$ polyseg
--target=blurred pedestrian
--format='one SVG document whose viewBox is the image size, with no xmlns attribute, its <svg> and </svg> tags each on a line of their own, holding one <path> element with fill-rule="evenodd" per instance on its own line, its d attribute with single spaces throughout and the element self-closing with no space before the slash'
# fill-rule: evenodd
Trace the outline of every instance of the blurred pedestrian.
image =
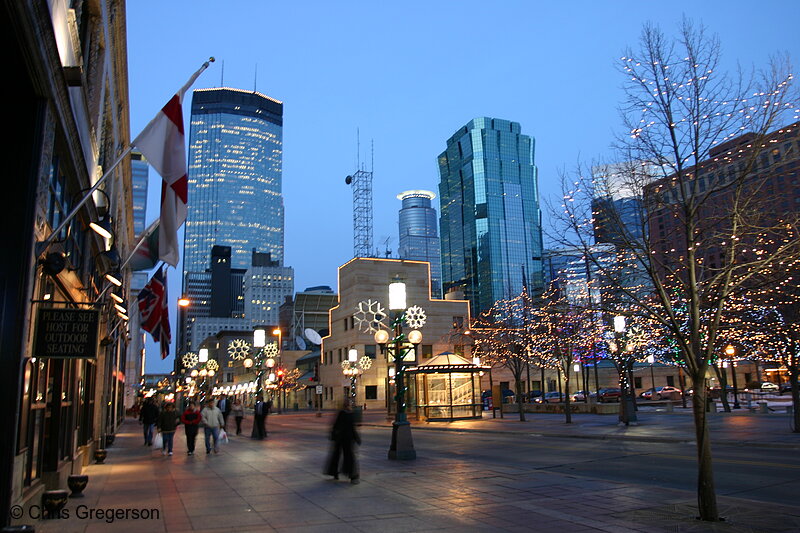
<svg viewBox="0 0 800 533">
<path fill-rule="evenodd" d="M 236 399 L 233 403 L 231 411 L 235 419 L 236 425 L 236 436 L 241 435 L 241 425 L 244 415 L 244 407 L 240 399 Z"/>
<path fill-rule="evenodd" d="M 152 397 L 145 398 L 145 400 L 140 413 L 139 419 L 143 426 L 144 440 L 144 445 L 152 446 L 153 440 L 153 429 L 159 418 L 159 410 Z"/>
<path fill-rule="evenodd" d="M 216 407 L 213 399 L 206 401 L 206 405 L 201 412 L 201 423 L 204 427 L 205 443 L 207 454 L 210 454 L 212 449 L 212 438 L 213 440 L 213 449 L 214 453 L 218 453 L 218 449 L 219 431 L 223 428 L 224 422 L 222 412 Z"/>
<path fill-rule="evenodd" d="M 162 455 L 173 455 L 173 451 L 174 435 L 179 421 L 179 417 L 175 409 L 175 404 L 170 402 L 165 404 L 164 410 L 160 413 L 157 424 L 158 429 L 162 436 Z"/>
<path fill-rule="evenodd" d="M 196 440 L 201 420 L 201 414 L 194 402 L 189 402 L 186 409 L 181 416 L 181 420 L 184 424 L 184 428 L 187 444 L 188 455 L 193 455 L 194 453 Z"/>
<path fill-rule="evenodd" d="M 227 421 L 232 409 L 232 405 L 230 401 L 227 396 L 223 395 L 217 403 L 217 407 L 222 413 L 224 422 L 223 427 L 224 430 L 227 431 Z"/>
<path fill-rule="evenodd" d="M 260 393 L 256 398 L 256 401 L 254 407 L 254 418 L 253 429 L 251 437 L 262 441 L 267 436 L 266 429 L 266 418 L 268 415 L 270 404 L 263 401 L 263 397 Z"/>
<path fill-rule="evenodd" d="M 355 418 L 349 401 L 345 400 L 343 408 L 338 413 L 332 428 L 330 438 L 333 443 L 333 449 L 325 473 L 338 481 L 339 475 L 340 456 L 342 459 L 342 465 L 341 472 L 349 477 L 353 484 L 359 483 L 359 473 L 355 455 L 355 448 L 354 443 L 361 445 L 361 440 L 355 425 Z"/>
</svg>

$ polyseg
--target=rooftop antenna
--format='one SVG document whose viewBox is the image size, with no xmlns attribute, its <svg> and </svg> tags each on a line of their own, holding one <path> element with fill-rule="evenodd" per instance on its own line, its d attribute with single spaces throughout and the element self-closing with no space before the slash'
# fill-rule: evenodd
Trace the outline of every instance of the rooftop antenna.
<svg viewBox="0 0 800 533">
<path fill-rule="evenodd" d="M 357 171 L 362 170 L 361 168 L 360 157 L 360 130 L 357 126 L 357 166 L 356 164 Z"/>
<path fill-rule="evenodd" d="M 371 172 L 374 172 L 374 139 L 371 139 Z"/>
<path fill-rule="evenodd" d="M 360 155 L 360 131 L 357 127 L 357 169 L 354 174 L 346 176 L 345 183 L 352 186 L 353 196 L 353 231 L 354 257 L 373 257 L 377 256 L 377 250 L 373 248 L 373 208 L 372 185 L 373 173 L 361 168 Z"/>
<path fill-rule="evenodd" d="M 255 66 L 254 81 L 254 88 L 253 93 L 257 92 L 257 68 L 258 66 L 256 62 Z"/>
<path fill-rule="evenodd" d="M 221 78 L 220 87 L 224 87 L 224 60 L 222 60 L 221 71 Z"/>
</svg>

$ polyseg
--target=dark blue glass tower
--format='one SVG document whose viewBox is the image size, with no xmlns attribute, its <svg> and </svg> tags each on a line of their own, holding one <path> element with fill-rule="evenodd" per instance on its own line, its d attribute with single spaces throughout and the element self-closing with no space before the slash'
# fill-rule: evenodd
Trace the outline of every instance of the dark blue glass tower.
<svg viewBox="0 0 800 533">
<path fill-rule="evenodd" d="M 426 261 L 430 263 L 431 283 L 431 296 L 438 299 L 442 298 L 440 240 L 438 236 L 436 211 L 431 205 L 431 200 L 436 197 L 433 192 L 421 190 L 410 190 L 402 193 L 396 197 L 402 201 L 402 207 L 399 213 L 399 258 L 404 259 Z"/>
<path fill-rule="evenodd" d="M 542 291 L 542 241 L 537 169 L 534 163 L 534 138 L 521 133 L 520 123 L 484 117 L 473 119 L 447 140 L 447 150 L 439 156 L 440 230 L 442 257 L 442 277 L 444 292 L 461 291 L 470 302 L 473 315 L 489 309 L 496 300 L 519 295 L 525 282 L 530 292 Z"/>
</svg>

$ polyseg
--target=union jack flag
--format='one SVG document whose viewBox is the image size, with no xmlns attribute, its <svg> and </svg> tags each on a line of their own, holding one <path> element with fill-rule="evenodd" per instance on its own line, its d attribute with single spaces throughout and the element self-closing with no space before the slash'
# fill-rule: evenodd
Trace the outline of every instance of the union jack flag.
<svg viewBox="0 0 800 533">
<path fill-rule="evenodd" d="M 166 277 L 165 266 L 157 271 L 140 292 L 137 298 L 141 319 L 141 329 L 150 332 L 154 340 L 159 343 L 162 359 L 168 357 L 171 338 L 171 333 L 169 321 Z"/>
</svg>

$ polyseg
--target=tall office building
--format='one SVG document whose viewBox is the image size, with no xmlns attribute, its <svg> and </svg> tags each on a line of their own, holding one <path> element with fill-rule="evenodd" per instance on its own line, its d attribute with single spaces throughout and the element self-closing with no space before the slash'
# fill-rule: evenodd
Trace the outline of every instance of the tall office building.
<svg viewBox="0 0 800 533">
<path fill-rule="evenodd" d="M 436 212 L 430 201 L 436 197 L 433 192 L 422 190 L 411 190 L 400 193 L 397 198 L 403 202 L 399 214 L 399 259 L 426 261 L 430 263 L 431 281 L 431 296 L 438 299 L 442 298 L 441 271 L 441 251 Z"/>
<path fill-rule="evenodd" d="M 145 220 L 148 190 L 148 170 L 149 166 L 146 160 L 141 153 L 134 151 L 131 154 L 132 182 L 133 218 L 133 225 L 134 233 L 137 238 L 141 235 L 145 228 Z"/>
<path fill-rule="evenodd" d="M 249 268 L 252 248 L 271 254 L 272 259 L 283 264 L 284 248 L 284 211 L 282 193 L 282 103 L 259 93 L 227 88 L 195 89 L 192 100 L 189 151 L 189 200 L 184 247 L 184 272 L 203 272 L 209 264 L 209 252 L 214 245 L 230 246 L 232 250 L 231 268 Z"/>
<path fill-rule="evenodd" d="M 293 268 L 280 265 L 277 261 L 272 261 L 269 253 L 261 253 L 253 250 L 251 264 L 243 277 L 244 313 L 252 327 L 263 325 L 277 325 L 279 321 L 279 309 L 286 299 L 294 294 L 294 273 Z"/>
<path fill-rule="evenodd" d="M 520 123 L 483 117 L 473 119 L 447 140 L 447 148 L 438 158 L 440 178 L 440 229 L 442 257 L 442 279 L 444 292 L 461 292 L 470 302 L 473 316 L 490 308 L 496 300 L 511 297 L 521 292 L 524 280 L 532 292 L 542 291 L 542 241 L 537 169 L 534 163 L 534 138 L 521 133 Z"/>
<path fill-rule="evenodd" d="M 229 88 L 195 89 L 192 100 L 188 174 L 189 188 L 188 214 L 184 238 L 183 291 L 191 300 L 191 305 L 184 311 L 186 327 L 180 331 L 179 352 L 195 349 L 201 323 L 208 322 L 206 330 L 215 327 L 210 318 L 245 320 L 244 272 L 251 267 L 251 252 L 255 249 L 268 254 L 279 265 L 283 265 L 284 245 L 284 210 L 282 194 L 282 146 L 283 104 L 261 93 Z M 222 263 L 220 258 L 211 256 L 212 250 L 229 249 L 229 258 Z M 215 289 L 214 276 L 215 264 L 217 272 Z M 221 268 L 230 274 L 221 276 Z"/>
</svg>

